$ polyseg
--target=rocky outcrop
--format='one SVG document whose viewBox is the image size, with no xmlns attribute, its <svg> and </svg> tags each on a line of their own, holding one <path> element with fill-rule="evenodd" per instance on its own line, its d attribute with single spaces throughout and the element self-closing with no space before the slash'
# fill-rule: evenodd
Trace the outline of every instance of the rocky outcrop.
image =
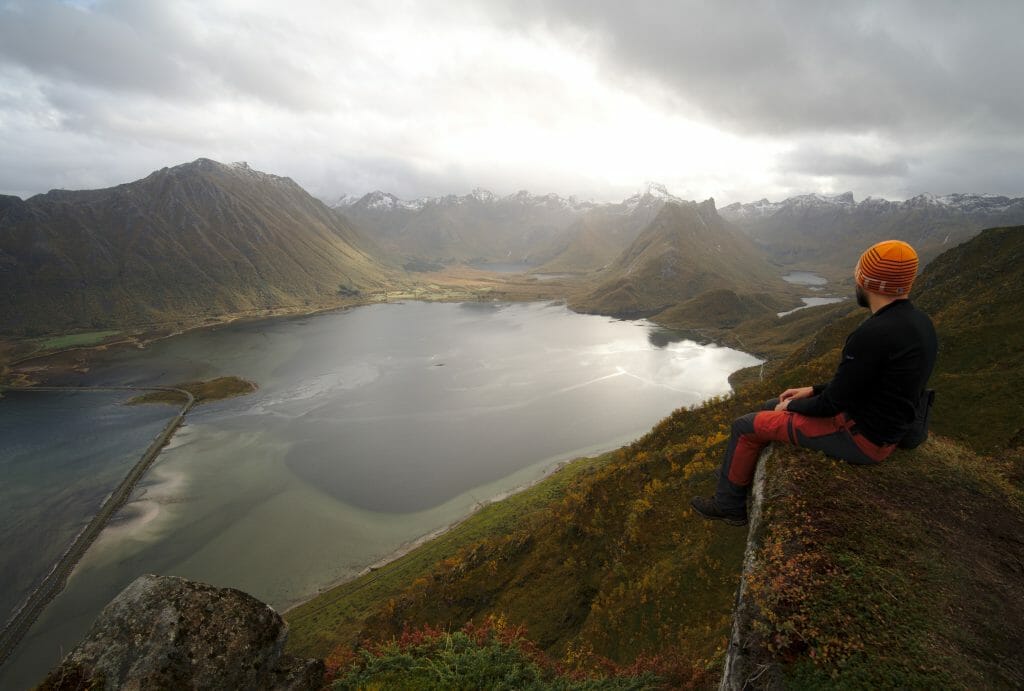
<svg viewBox="0 0 1024 691">
<path fill-rule="evenodd" d="M 760 455 L 753 482 L 749 518 L 748 539 L 737 598 L 733 613 L 733 623 L 719 691 L 739 691 L 743 689 L 770 689 L 781 688 L 777 670 L 768 665 L 759 664 L 756 659 L 764 644 L 754 633 L 752 624 L 756 614 L 756 607 L 751 601 L 747 591 L 747 576 L 756 567 L 758 547 L 763 530 L 761 518 L 763 505 L 766 468 L 773 448 L 770 444 Z"/>
<path fill-rule="evenodd" d="M 292 690 L 319 689 L 322 684 L 324 668 L 321 660 L 298 660 L 282 654 L 289 627 L 271 607 L 238 590 L 215 587 L 178 578 L 146 575 L 135 580 L 104 609 L 85 638 L 44 681 L 40 689 L 269 689 Z"/>
</svg>

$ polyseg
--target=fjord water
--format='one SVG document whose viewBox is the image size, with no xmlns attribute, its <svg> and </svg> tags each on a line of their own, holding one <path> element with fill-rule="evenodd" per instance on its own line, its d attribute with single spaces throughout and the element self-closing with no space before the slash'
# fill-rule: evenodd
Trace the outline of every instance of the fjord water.
<svg viewBox="0 0 1024 691">
<path fill-rule="evenodd" d="M 123 392 L 11 392 L 0 398 L 0 592 L 0 622 L 6 622 L 40 582 L 132 466 L 173 413 L 169 407 L 123 406 L 131 394 Z"/>
<path fill-rule="evenodd" d="M 103 605 L 139 574 L 154 572 L 239 588 L 283 609 L 468 514 L 478 503 L 538 480 L 559 461 L 617 447 L 639 436 L 672 410 L 728 391 L 727 374 L 758 360 L 734 350 L 676 340 L 647 322 L 627 322 L 573 313 L 562 306 L 546 304 L 410 303 L 372 306 L 302 318 L 245 323 L 194 332 L 155 343 L 145 350 L 113 352 L 89 372 L 84 383 L 148 385 L 236 374 L 259 384 L 256 394 L 197 407 L 161 455 L 116 524 L 106 530 L 0 674 L 0 688 L 31 684 L 82 636 Z"/>
</svg>

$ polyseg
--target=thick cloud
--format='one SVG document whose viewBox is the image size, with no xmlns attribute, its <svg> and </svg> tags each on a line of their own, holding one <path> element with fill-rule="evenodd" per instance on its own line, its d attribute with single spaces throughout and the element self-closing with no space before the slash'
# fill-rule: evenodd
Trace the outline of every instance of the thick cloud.
<svg viewBox="0 0 1024 691">
<path fill-rule="evenodd" d="M 5 0 L 0 12 L 0 192 L 25 196 L 54 187 L 96 187 L 138 178 L 154 169 L 203 156 L 224 160 L 246 160 L 256 167 L 292 177 L 324 199 L 381 188 L 406 197 L 462 192 L 480 184 L 503 194 L 524 188 L 619 200 L 649 179 L 664 181 L 678 195 L 729 202 L 815 191 L 900 196 L 922 191 L 987 191 L 1016 195 L 1024 193 L 1018 162 L 1024 146 L 1023 50 L 1015 32 L 1024 19 L 1020 3 L 861 2 L 857 3 L 615 2 L 608 0 L 472 0 L 321 3 L 314 0 L 181 0 Z"/>
<path fill-rule="evenodd" d="M 653 77 L 670 86 L 681 102 L 711 118 L 754 133 L 834 132 L 839 133 L 890 132 L 911 135 L 952 124 L 1016 133 L 1024 114 L 1024 89 L 1022 84 L 1024 4 L 1004 0 L 970 3 L 878 0 L 851 2 L 682 2 L 666 0 L 630 4 L 611 0 L 537 0 L 526 5 L 535 19 L 596 33 L 606 67 L 622 74 Z M 499 5 L 508 13 L 520 12 L 523 4 Z"/>
</svg>

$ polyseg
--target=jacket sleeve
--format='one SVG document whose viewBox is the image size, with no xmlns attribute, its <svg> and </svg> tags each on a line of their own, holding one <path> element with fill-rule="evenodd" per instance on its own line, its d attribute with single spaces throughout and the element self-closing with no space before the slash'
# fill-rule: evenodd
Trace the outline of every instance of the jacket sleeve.
<svg viewBox="0 0 1024 691">
<path fill-rule="evenodd" d="M 859 329 L 850 335 L 843 350 L 840 363 L 832 380 L 819 390 L 815 387 L 815 394 L 807 398 L 790 401 L 787 410 L 811 417 L 831 417 L 848 409 L 849 403 L 861 397 L 865 388 L 873 381 L 879 365 L 880 344 L 873 341 L 870 333 Z"/>
</svg>

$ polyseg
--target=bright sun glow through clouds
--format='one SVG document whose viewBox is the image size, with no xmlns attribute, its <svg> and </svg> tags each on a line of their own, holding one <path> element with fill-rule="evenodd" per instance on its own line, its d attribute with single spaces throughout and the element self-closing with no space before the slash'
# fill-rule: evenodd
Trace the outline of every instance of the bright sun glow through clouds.
<svg viewBox="0 0 1024 691">
<path fill-rule="evenodd" d="M 1016 88 L 1024 58 L 1012 28 L 1024 20 L 1024 5 L 994 4 L 969 12 L 954 6 L 863 1 L 855 6 L 781 1 L 767 5 L 650 0 L 636 5 L 608 0 L 467 0 L 322 3 L 311 0 L 274 1 L 2 0 L 0 15 L 0 193 L 27 195 L 56 187 L 98 187 L 139 178 L 158 168 L 205 156 L 224 161 L 245 160 L 258 169 L 289 176 L 325 200 L 382 188 L 405 198 L 465 192 L 479 185 L 503 195 L 525 189 L 617 201 L 655 179 L 679 196 L 725 203 L 817 191 L 902 196 L 920 192 L 984 191 L 1019 195 L 1024 92 Z"/>
</svg>

